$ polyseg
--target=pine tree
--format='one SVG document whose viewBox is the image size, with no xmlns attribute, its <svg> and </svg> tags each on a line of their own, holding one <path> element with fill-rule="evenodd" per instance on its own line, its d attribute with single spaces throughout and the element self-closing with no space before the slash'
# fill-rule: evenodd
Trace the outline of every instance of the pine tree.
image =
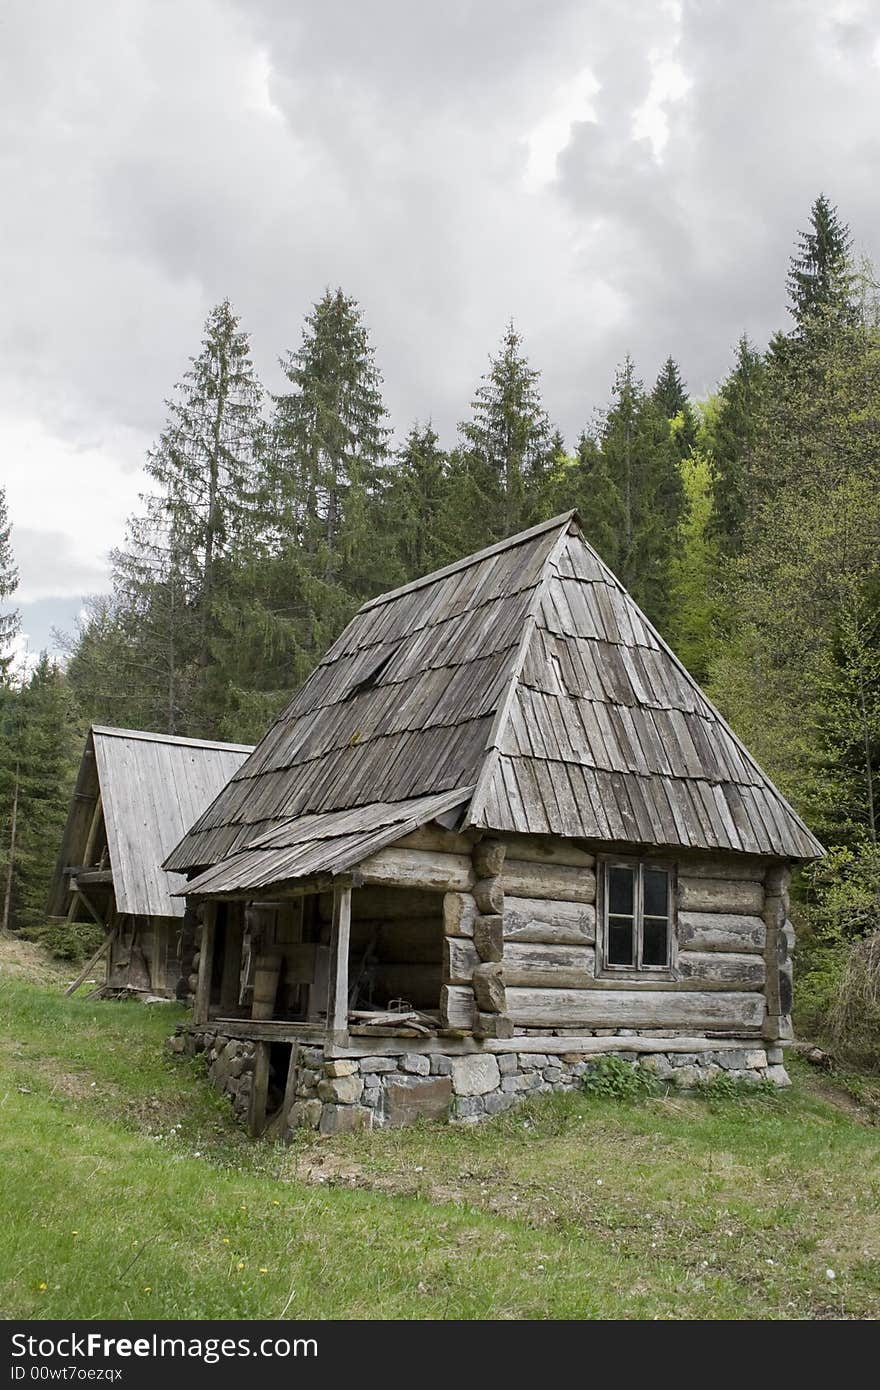
<svg viewBox="0 0 880 1390">
<path fill-rule="evenodd" d="M 538 371 L 530 367 L 522 350 L 522 340 L 511 321 L 505 332 L 499 353 L 490 360 L 490 368 L 474 396 L 471 419 L 460 425 L 461 443 L 456 471 L 465 473 L 470 483 L 463 503 L 474 508 L 474 518 L 479 517 L 483 545 L 505 537 L 533 520 L 552 460 L 553 446 L 549 421 L 541 401 Z"/>
<path fill-rule="evenodd" d="M 671 573 L 670 565 L 684 508 L 684 492 L 678 464 L 678 451 L 667 421 L 635 375 L 634 363 L 627 357 L 616 378 L 613 401 L 600 432 L 599 443 L 608 474 L 617 489 L 622 509 L 618 570 L 619 577 L 653 621 L 662 624 L 668 612 Z"/>
<path fill-rule="evenodd" d="M 712 479 L 713 510 L 710 525 L 723 553 L 733 554 L 740 545 L 750 492 L 756 484 L 757 469 L 755 456 L 765 372 L 764 360 L 743 335 L 737 345 L 735 366 L 720 389 L 708 422 L 706 432 Z"/>
<path fill-rule="evenodd" d="M 791 259 L 787 282 L 790 312 L 795 321 L 795 337 L 804 338 L 822 320 L 846 327 L 854 322 L 854 277 L 851 266 L 852 238 L 849 228 L 839 217 L 837 210 L 821 193 L 812 205 L 809 230 L 799 232 L 798 247 Z"/>
<path fill-rule="evenodd" d="M 23 688 L 15 694 L 13 708 L 6 699 L 4 772 L 14 762 L 14 778 L 2 777 L 3 792 L 2 813 L 3 876 L 4 896 L 8 884 L 10 900 L 9 925 L 14 930 L 38 927 L 43 921 L 49 884 L 68 807 L 77 749 L 82 739 L 74 703 L 60 668 L 43 653 Z M 17 824 L 14 838 L 11 834 L 13 815 Z"/>
<path fill-rule="evenodd" d="M 281 362 L 293 390 L 275 397 L 272 458 L 275 507 L 284 544 L 295 542 L 318 560 L 315 569 L 326 581 L 338 576 L 349 591 L 363 597 L 380 587 L 387 553 L 375 525 L 387 483 L 387 453 L 389 436 L 379 374 L 362 313 L 355 300 L 338 289 L 326 293 L 307 318 L 302 345 Z"/>
<path fill-rule="evenodd" d="M 576 508 L 581 517 L 586 538 L 609 567 L 616 572 L 620 562 L 620 552 L 623 529 L 623 504 L 616 484 L 609 474 L 606 460 L 594 432 L 582 431 L 573 457 L 556 450 L 553 472 L 547 490 L 545 512 L 548 516 Z"/>
<path fill-rule="evenodd" d="M 430 422 L 423 426 L 414 423 L 396 457 L 396 467 L 386 500 L 387 527 L 382 530 L 394 537 L 403 580 L 413 579 L 458 558 L 455 543 L 457 527 L 454 514 L 456 501 L 449 487 L 448 456 L 439 446 L 438 437 Z"/>
<path fill-rule="evenodd" d="M 18 572 L 15 565 L 11 539 L 11 525 L 9 520 L 5 489 L 0 485 L 0 602 L 6 602 L 14 593 L 18 585 Z M 20 620 L 18 611 L 13 609 L 6 611 L 0 611 L 0 683 L 6 676 L 13 657 L 9 649 L 19 630 Z"/>
<path fill-rule="evenodd" d="M 680 460 L 687 458 L 696 443 L 697 431 L 697 420 L 677 364 L 670 355 L 661 369 L 651 395 L 652 400 L 660 412 L 669 420 Z"/>
<path fill-rule="evenodd" d="M 202 347 L 169 403 L 169 420 L 145 466 L 157 489 L 143 497 L 144 513 L 129 520 L 126 548 L 114 552 L 114 623 L 123 638 L 124 663 L 116 678 L 148 726 L 174 732 L 209 734 L 216 728 L 218 689 L 224 685 L 213 646 L 218 630 L 217 610 L 224 603 L 222 585 L 237 556 L 252 550 L 264 530 L 267 503 L 263 469 L 262 392 L 251 361 L 248 340 L 227 300 L 208 316 Z"/>
<path fill-rule="evenodd" d="M 662 367 L 652 392 L 652 399 L 667 419 L 674 419 L 689 404 L 689 398 L 683 382 L 678 365 L 670 355 Z"/>
</svg>

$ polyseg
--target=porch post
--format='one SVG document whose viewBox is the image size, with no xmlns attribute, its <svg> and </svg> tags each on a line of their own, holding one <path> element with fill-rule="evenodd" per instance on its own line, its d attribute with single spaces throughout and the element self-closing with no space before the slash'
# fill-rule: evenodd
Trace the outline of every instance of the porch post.
<svg viewBox="0 0 880 1390">
<path fill-rule="evenodd" d="M 202 1024 L 208 1022 L 216 927 L 216 903 L 210 901 L 204 905 L 203 913 L 204 917 L 199 944 L 199 963 L 197 987 L 193 1005 L 193 1023 Z"/>
<path fill-rule="evenodd" d="M 334 887 L 330 971 L 327 1016 L 327 1029 L 333 1041 L 344 1045 L 348 1039 L 348 998 L 349 982 L 348 971 L 350 936 L 351 886 Z"/>
</svg>

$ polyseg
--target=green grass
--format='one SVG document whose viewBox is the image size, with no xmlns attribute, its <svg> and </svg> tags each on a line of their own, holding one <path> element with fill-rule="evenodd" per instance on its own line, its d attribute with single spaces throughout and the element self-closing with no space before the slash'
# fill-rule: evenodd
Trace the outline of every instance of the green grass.
<svg viewBox="0 0 880 1390">
<path fill-rule="evenodd" d="M 803 1067 L 792 1091 L 778 1097 L 654 1098 L 631 1103 L 580 1095 L 544 1097 L 477 1128 L 429 1126 L 320 1141 L 312 1136 L 288 1148 L 247 1142 L 204 1079 L 199 1063 L 166 1056 L 161 1045 L 180 1015 L 176 1007 L 63 1000 L 56 987 L 3 978 L 0 987 L 0 1312 L 7 1317 L 68 1318 L 368 1318 L 835 1318 L 880 1316 L 880 1136 L 852 1099 Z"/>
</svg>

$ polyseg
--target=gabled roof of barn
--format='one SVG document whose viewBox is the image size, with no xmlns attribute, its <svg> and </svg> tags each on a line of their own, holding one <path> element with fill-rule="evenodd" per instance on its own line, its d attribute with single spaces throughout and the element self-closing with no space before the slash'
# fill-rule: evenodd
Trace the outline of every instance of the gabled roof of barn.
<svg viewBox="0 0 880 1390">
<path fill-rule="evenodd" d="M 100 794 L 117 911 L 136 915 L 183 916 L 183 900 L 172 895 L 186 880 L 163 869 L 163 860 L 196 818 L 210 805 L 252 750 L 251 745 L 237 745 L 93 725 L 87 737 L 51 889 L 49 914 L 60 915 L 67 911 L 67 884 L 63 870 L 82 864 L 93 809 Z"/>
<path fill-rule="evenodd" d="M 316 874 L 324 869 L 320 848 L 292 862 L 291 849 L 311 843 L 317 815 L 329 841 L 338 823 L 348 833 L 386 831 L 385 843 L 400 835 L 399 823 L 423 814 L 421 799 L 458 793 L 460 825 L 644 846 L 729 851 L 795 859 L 813 859 L 823 850 L 583 536 L 576 513 L 567 513 L 365 604 L 242 766 L 166 862 L 175 871 L 216 866 L 190 885 L 195 891 L 226 892 Z M 333 873 L 347 867 L 335 852 Z"/>
</svg>

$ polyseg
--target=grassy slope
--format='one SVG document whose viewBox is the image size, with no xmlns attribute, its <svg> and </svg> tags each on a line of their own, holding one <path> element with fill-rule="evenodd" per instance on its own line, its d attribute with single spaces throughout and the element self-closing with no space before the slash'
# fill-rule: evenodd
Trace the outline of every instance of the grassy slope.
<svg viewBox="0 0 880 1390">
<path fill-rule="evenodd" d="M 249 1144 L 231 1124 L 228 1108 L 203 1082 L 198 1063 L 165 1057 L 160 1046 L 178 1016 L 176 1008 L 62 1000 L 56 987 L 33 985 L 0 973 L 0 1314 L 16 1317 L 386 1317 L 427 1318 L 870 1317 L 880 1315 L 880 1180 L 878 1132 L 854 1113 L 813 1092 L 810 1076 L 781 1098 L 719 1103 L 669 1098 L 634 1106 L 577 1097 L 548 1097 L 478 1128 L 421 1128 L 280 1147 Z"/>
</svg>

